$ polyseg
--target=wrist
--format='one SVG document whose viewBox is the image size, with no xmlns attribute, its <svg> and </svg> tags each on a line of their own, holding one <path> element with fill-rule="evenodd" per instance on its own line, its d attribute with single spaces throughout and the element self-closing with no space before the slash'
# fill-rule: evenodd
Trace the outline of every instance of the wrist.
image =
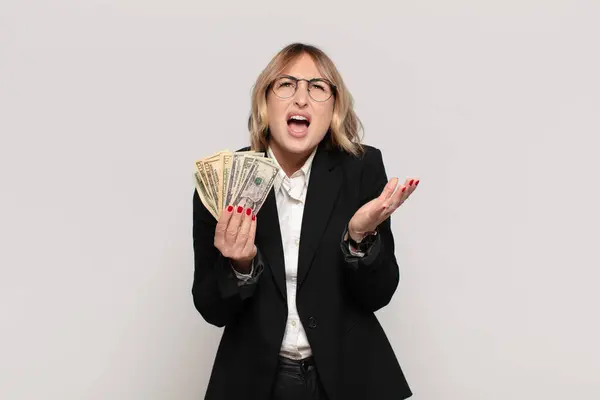
<svg viewBox="0 0 600 400">
<path fill-rule="evenodd" d="M 351 239 L 356 242 L 359 243 L 362 241 L 365 235 L 351 230 L 349 229 L 347 234 L 348 238 L 346 239 Z"/>
<path fill-rule="evenodd" d="M 242 274 L 247 274 L 250 272 L 252 264 L 252 260 L 230 260 L 232 267 L 238 272 Z"/>
<path fill-rule="evenodd" d="M 351 219 L 348 224 L 347 227 L 347 235 L 354 241 L 358 243 L 359 243 L 366 237 L 375 234 L 376 230 L 376 228 L 369 230 L 365 230 L 364 227 L 361 229 L 356 229 L 358 228 L 353 225 L 353 220 Z"/>
<path fill-rule="evenodd" d="M 345 239 L 352 239 L 354 242 L 359 243 L 363 241 L 367 236 L 375 235 L 376 234 L 376 230 L 370 231 L 358 231 L 354 230 L 349 227 L 348 226 L 347 234 L 347 238 Z"/>
<path fill-rule="evenodd" d="M 352 252 L 362 253 L 366 253 L 371 247 L 375 241 L 377 236 L 377 228 L 373 231 L 366 232 L 354 231 L 348 226 L 343 240 L 346 242 Z"/>
</svg>

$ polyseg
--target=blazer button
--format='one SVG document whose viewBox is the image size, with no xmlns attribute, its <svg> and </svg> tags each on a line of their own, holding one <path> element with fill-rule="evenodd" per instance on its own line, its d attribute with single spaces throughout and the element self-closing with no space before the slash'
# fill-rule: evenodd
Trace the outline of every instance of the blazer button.
<svg viewBox="0 0 600 400">
<path fill-rule="evenodd" d="M 309 325 L 308 323 L 309 328 L 314 329 L 317 327 L 317 322 L 315 318 L 311 316 L 308 321 L 309 321 Z"/>
</svg>

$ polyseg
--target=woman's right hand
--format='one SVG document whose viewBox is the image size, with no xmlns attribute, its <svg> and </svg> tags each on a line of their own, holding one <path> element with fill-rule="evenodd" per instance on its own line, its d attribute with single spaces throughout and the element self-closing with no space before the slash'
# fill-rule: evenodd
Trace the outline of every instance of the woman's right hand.
<svg viewBox="0 0 600 400">
<path fill-rule="evenodd" d="M 220 251 L 223 256 L 229 259 L 236 270 L 241 273 L 249 273 L 251 268 L 252 262 L 257 253 L 257 249 L 254 242 L 256 231 L 256 217 L 250 208 L 244 209 L 240 206 L 235 209 L 230 205 L 224 208 L 215 228 L 214 246 Z"/>
</svg>

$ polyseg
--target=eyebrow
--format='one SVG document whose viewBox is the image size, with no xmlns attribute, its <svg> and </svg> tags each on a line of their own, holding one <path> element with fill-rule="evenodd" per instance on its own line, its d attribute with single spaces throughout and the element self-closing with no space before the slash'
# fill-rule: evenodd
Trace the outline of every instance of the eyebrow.
<svg viewBox="0 0 600 400">
<path fill-rule="evenodd" d="M 303 78 L 297 77 L 293 75 L 287 74 L 280 74 L 279 77 L 288 77 L 298 79 L 305 79 L 310 81 L 311 80 L 319 79 L 323 80 L 327 80 L 327 78 L 323 77 L 319 77 Z"/>
</svg>

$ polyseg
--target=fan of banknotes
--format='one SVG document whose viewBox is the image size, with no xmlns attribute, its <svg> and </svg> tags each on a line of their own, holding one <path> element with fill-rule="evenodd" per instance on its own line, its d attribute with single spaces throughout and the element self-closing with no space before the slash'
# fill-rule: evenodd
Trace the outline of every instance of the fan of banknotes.
<svg viewBox="0 0 600 400">
<path fill-rule="evenodd" d="M 218 220 L 224 207 L 229 205 L 251 208 L 256 215 L 262 206 L 277 176 L 279 169 L 270 158 L 266 157 L 264 153 L 251 151 L 235 152 L 224 150 L 195 161 L 195 183 L 198 194 L 202 202 L 212 215 Z"/>
</svg>

